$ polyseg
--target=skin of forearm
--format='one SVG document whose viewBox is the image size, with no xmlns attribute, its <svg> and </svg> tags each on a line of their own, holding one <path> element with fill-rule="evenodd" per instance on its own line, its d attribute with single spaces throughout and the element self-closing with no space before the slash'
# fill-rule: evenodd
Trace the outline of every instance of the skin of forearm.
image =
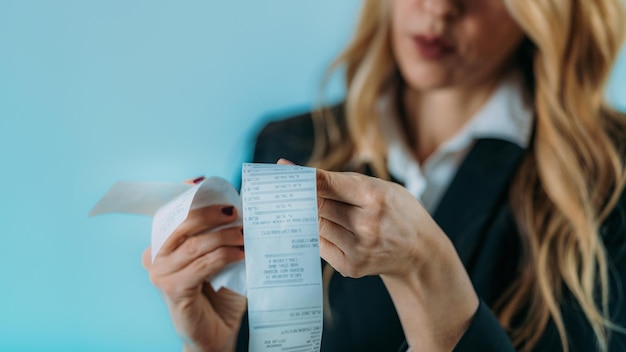
<svg viewBox="0 0 626 352">
<path fill-rule="evenodd" d="M 442 231 L 437 227 L 439 234 L 435 236 L 430 236 L 421 245 L 423 250 L 419 251 L 422 264 L 413 271 L 391 275 L 381 275 L 393 301 L 402 324 L 407 341 L 413 351 L 451 351 L 458 342 L 469 326 L 479 304 L 479 300 L 475 292 L 472 284 L 452 244 Z"/>
</svg>

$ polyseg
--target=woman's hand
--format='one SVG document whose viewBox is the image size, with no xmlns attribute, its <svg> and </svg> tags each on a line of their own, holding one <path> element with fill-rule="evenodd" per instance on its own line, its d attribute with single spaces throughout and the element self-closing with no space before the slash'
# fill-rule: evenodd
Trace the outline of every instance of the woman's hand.
<svg viewBox="0 0 626 352">
<path fill-rule="evenodd" d="M 399 315 L 408 341 L 413 350 L 448 351 L 453 348 L 467 328 L 478 306 L 478 299 L 471 282 L 451 242 L 422 206 L 405 188 L 393 183 L 354 173 L 342 173 L 317 170 L 318 207 L 320 234 L 320 249 L 322 257 L 344 276 L 355 277 L 380 274 L 393 300 Z"/>
<path fill-rule="evenodd" d="M 358 278 L 363 276 L 382 274 L 401 276 L 420 268 L 424 262 L 421 252 L 425 239 L 430 233 L 420 236 L 424 229 L 425 225 L 429 225 L 429 216 L 414 197 L 404 188 L 397 184 L 355 173 L 340 173 L 317 170 L 318 208 L 320 232 L 320 249 L 323 257 L 338 271 L 345 276 Z"/>
<path fill-rule="evenodd" d="M 229 205 L 218 205 L 195 210 L 190 212 L 188 217 L 174 232 L 164 244 L 152 263 L 149 247 L 143 254 L 142 261 L 150 276 L 152 283 L 162 291 L 175 327 L 185 344 L 185 351 L 234 351 L 237 335 L 246 305 L 246 298 L 224 288 L 216 292 L 212 288 L 205 280 L 212 275 L 222 270 L 226 265 L 244 259 L 242 227 L 233 227 L 215 231 L 214 229 L 231 223 L 237 219 L 237 209 Z"/>
</svg>

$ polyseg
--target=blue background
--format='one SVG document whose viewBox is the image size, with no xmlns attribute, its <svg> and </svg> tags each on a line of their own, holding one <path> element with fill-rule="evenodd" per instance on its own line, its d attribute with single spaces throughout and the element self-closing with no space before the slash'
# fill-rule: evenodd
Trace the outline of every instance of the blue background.
<svg viewBox="0 0 626 352">
<path fill-rule="evenodd" d="M 359 0 L 351 0 L 181 1 L 149 0 L 70 1 L 0 0 L 0 351 L 175 351 L 181 348 L 157 289 L 153 288 L 139 260 L 149 241 L 150 219 L 123 214 L 86 218 L 89 210 L 115 180 L 178 181 L 200 175 L 219 175 L 235 182 L 242 162 L 249 154 L 254 134 L 266 118 L 309 106 L 317 100 L 322 72 L 347 41 L 354 26 Z M 626 58 L 622 57 L 609 90 L 610 99 L 626 111 Z M 336 78 L 327 92 L 330 101 L 341 96 L 342 86 Z"/>
</svg>

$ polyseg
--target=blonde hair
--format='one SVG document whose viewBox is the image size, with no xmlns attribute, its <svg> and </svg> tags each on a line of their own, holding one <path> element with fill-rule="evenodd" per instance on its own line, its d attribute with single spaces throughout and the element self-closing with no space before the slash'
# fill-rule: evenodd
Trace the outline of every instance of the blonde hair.
<svg viewBox="0 0 626 352">
<path fill-rule="evenodd" d="M 510 203 L 523 241 L 523 253 L 520 273 L 494 306 L 500 322 L 509 333 L 516 348 L 531 350 L 538 342 L 551 318 L 555 323 L 564 349 L 568 350 L 567 334 L 559 306 L 564 285 L 577 301 L 594 332 L 600 349 L 608 350 L 608 331 L 624 329 L 611 323 L 608 310 L 609 292 L 609 263 L 598 229 L 617 202 L 626 181 L 624 162 L 626 122 L 625 116 L 609 108 L 604 99 L 604 87 L 625 36 L 626 14 L 621 0 L 505 0 L 510 13 L 527 36 L 524 54 L 517 59 L 526 76 L 535 111 L 536 122 L 534 138 L 510 188 Z M 377 176 L 387 178 L 385 144 L 378 133 L 377 98 L 390 86 L 401 82 L 390 48 L 389 19 L 387 1 L 365 0 L 354 38 L 329 69 L 344 68 L 347 93 L 345 100 L 345 127 L 323 108 L 315 116 L 317 139 L 311 164 L 321 168 L 339 170 L 368 164 Z M 323 278 L 328 283 L 332 268 L 328 266 Z M 522 312 L 521 324 L 513 325 Z"/>
<path fill-rule="evenodd" d="M 355 35 L 347 48 L 332 64 L 324 80 L 325 83 L 334 69 L 344 66 L 347 91 L 343 108 L 345 112 L 345 126 L 340 126 L 330 110 L 323 108 L 314 112 L 316 132 L 316 141 L 311 163 L 317 167 L 327 169 L 355 168 L 366 163 L 371 164 L 375 173 L 381 177 L 387 177 L 387 171 L 383 160 L 386 153 L 386 146 L 378 131 L 379 118 L 376 106 L 378 98 L 388 85 L 394 83 L 392 79 L 396 68 L 389 40 L 390 15 L 384 1 L 364 1 Z"/>
</svg>

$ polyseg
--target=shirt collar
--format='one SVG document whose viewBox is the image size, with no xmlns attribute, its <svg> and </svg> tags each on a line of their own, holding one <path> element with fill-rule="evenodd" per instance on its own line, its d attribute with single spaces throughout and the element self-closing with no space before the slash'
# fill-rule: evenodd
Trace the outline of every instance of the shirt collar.
<svg viewBox="0 0 626 352">
<path fill-rule="evenodd" d="M 440 146 L 434 155 L 439 154 L 459 151 L 469 147 L 476 140 L 482 138 L 494 138 L 511 142 L 523 148 L 528 146 L 531 134 L 533 121 L 533 109 L 524 100 L 525 94 L 520 74 L 512 74 L 503 79 L 484 106 L 471 118 L 459 132 Z M 391 174 L 398 180 L 403 182 L 408 174 L 421 174 L 419 164 L 414 157 L 400 123 L 398 115 L 394 105 L 395 99 L 395 92 L 391 91 L 382 97 L 378 105 L 381 110 L 381 127 L 388 146 L 388 167 Z"/>
</svg>

